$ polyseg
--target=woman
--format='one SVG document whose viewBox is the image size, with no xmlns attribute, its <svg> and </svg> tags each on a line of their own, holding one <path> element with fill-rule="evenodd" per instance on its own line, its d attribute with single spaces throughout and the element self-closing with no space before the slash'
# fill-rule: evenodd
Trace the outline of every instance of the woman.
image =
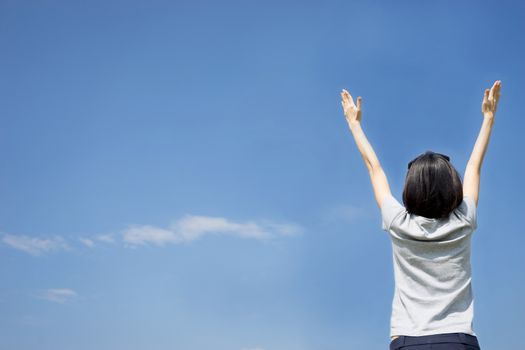
<svg viewBox="0 0 525 350">
<path fill-rule="evenodd" d="M 485 89 L 482 105 L 483 122 L 471 156 L 466 167 L 463 183 L 448 156 L 428 151 L 409 162 L 403 193 L 403 205 L 392 196 L 386 176 L 361 127 L 361 109 L 362 97 L 358 97 L 356 106 L 350 94 L 344 88 L 341 94 L 344 114 L 370 175 L 375 197 L 382 214 L 382 229 L 389 233 L 392 243 L 394 267 L 395 287 L 390 324 L 390 350 L 406 349 L 415 350 L 431 349 L 440 350 L 480 349 L 476 334 L 472 328 L 474 303 L 471 282 L 471 270 L 470 259 L 471 235 L 477 227 L 477 208 L 481 167 L 494 122 L 496 109 L 500 94 L 501 81 L 497 80 L 490 89 Z"/>
</svg>

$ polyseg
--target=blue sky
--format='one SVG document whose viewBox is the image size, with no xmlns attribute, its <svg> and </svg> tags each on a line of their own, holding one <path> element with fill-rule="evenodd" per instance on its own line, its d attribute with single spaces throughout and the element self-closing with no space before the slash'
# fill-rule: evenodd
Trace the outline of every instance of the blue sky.
<svg viewBox="0 0 525 350">
<path fill-rule="evenodd" d="M 175 349 L 274 350 L 387 349 L 394 283 L 391 246 L 387 233 L 381 230 L 381 219 L 366 168 L 344 119 L 339 96 L 342 87 L 363 98 L 362 126 L 386 173 L 394 196 L 400 200 L 407 162 L 427 149 L 447 154 L 462 176 L 482 122 L 480 109 L 483 93 L 498 78 L 503 84 L 496 120 L 482 170 L 477 229 L 473 236 L 472 260 L 475 307 L 474 328 L 483 349 L 517 348 L 525 318 L 524 238 L 519 219 L 523 214 L 523 106 L 525 45 L 523 41 L 525 6 L 518 1 L 438 2 L 400 1 L 263 2 L 103 1 L 0 1 L 0 311 L 0 349 Z"/>
</svg>

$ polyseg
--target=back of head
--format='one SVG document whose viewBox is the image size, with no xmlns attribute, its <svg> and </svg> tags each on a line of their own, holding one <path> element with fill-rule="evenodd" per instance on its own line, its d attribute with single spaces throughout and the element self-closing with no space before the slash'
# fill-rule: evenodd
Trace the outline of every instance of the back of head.
<svg viewBox="0 0 525 350">
<path fill-rule="evenodd" d="M 425 152 L 409 162 L 408 169 L 403 192 L 403 202 L 408 212 L 428 218 L 447 218 L 451 212 L 461 204 L 463 198 L 462 185 L 460 177 L 458 173 L 451 163 L 448 156 L 430 151 Z"/>
</svg>

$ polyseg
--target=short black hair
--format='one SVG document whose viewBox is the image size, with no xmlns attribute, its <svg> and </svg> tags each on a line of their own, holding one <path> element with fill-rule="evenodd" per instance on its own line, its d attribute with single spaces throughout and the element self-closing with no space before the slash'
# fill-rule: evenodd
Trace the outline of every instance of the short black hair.
<svg viewBox="0 0 525 350">
<path fill-rule="evenodd" d="M 418 156 L 409 162 L 403 193 L 403 201 L 406 209 L 410 213 L 428 218 L 447 218 L 453 210 L 457 208 L 461 203 L 463 199 L 463 192 L 461 179 L 459 174 L 450 161 L 450 158 L 446 155 L 427 150 L 426 152 Z"/>
</svg>

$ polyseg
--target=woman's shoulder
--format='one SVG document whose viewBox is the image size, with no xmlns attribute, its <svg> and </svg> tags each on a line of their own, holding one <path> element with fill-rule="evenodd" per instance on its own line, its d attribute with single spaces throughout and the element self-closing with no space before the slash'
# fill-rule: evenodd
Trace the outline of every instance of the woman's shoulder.
<svg viewBox="0 0 525 350">
<path fill-rule="evenodd" d="M 464 196 L 462 201 L 458 207 L 454 211 L 454 212 L 458 218 L 467 222 L 471 225 L 473 229 L 477 228 L 477 207 L 475 202 L 473 198 L 466 196 Z"/>
</svg>

